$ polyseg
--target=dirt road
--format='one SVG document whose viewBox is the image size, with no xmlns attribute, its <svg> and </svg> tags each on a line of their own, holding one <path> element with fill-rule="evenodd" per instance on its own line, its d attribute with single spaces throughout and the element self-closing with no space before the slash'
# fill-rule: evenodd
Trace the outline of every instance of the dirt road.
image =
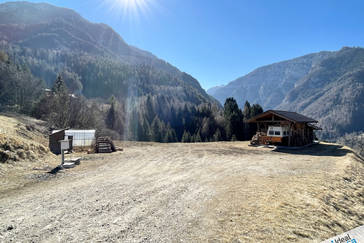
<svg viewBox="0 0 364 243">
<path fill-rule="evenodd" d="M 175 144 L 139 143 L 123 144 L 125 151 L 103 155 L 85 155 L 80 166 L 57 174 L 44 181 L 36 183 L 19 190 L 7 192 L 0 195 L 0 242 L 85 242 L 89 241 L 142 242 L 223 242 L 233 241 L 237 242 L 308 241 L 319 241 L 364 224 L 364 164 L 349 149 L 324 143 L 301 151 L 270 151 L 270 149 L 249 147 L 246 142 L 232 142 L 231 143 Z"/>
</svg>

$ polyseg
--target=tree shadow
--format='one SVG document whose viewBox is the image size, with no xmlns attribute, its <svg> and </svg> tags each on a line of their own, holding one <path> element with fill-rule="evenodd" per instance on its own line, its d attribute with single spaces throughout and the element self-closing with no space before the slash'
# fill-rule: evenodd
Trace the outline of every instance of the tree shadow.
<svg viewBox="0 0 364 243">
<path fill-rule="evenodd" d="M 350 150 L 345 148 L 344 149 L 342 145 L 334 144 L 314 144 L 310 146 L 297 149 L 282 148 L 278 148 L 274 150 L 275 152 L 293 154 L 302 155 L 323 156 L 330 156 L 341 157 L 351 153 L 353 154 L 353 151 Z"/>
</svg>

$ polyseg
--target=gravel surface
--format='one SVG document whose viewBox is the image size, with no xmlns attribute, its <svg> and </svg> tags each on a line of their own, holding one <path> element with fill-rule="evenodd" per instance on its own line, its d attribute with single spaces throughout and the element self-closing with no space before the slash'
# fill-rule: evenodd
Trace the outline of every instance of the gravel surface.
<svg viewBox="0 0 364 243">
<path fill-rule="evenodd" d="M 16 190 L 7 191 L 0 194 L 0 242 L 207 242 L 242 242 L 253 241 L 257 242 L 288 241 L 320 241 L 364 224 L 364 200 L 363 181 L 364 169 L 363 162 L 359 159 L 347 148 L 329 144 L 321 144 L 299 151 L 273 151 L 267 148 L 249 147 L 247 142 L 223 142 L 219 143 L 184 144 L 133 143 L 122 143 L 124 151 L 111 154 L 84 155 L 80 165 L 72 169 L 61 171 L 51 177 L 44 171 L 34 171 L 33 183 Z"/>
</svg>

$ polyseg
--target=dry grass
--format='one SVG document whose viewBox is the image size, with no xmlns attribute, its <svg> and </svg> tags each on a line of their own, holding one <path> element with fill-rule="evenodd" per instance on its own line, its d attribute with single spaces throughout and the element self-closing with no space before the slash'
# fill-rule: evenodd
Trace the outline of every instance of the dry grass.
<svg viewBox="0 0 364 243">
<path fill-rule="evenodd" d="M 34 180 L 28 178 L 34 176 L 34 169 L 54 166 L 56 157 L 51 154 L 48 148 L 48 141 L 47 132 L 45 129 L 44 122 L 25 116 L 17 114 L 4 114 L 0 116 L 0 192 L 17 188 L 33 181 Z"/>
<path fill-rule="evenodd" d="M 31 241 L 44 242 L 65 241 L 170 242 L 184 241 L 191 242 L 246 242 L 253 241 L 257 242 L 288 241 L 301 242 L 323 240 L 363 224 L 364 220 L 363 181 L 364 170 L 363 163 L 348 148 L 330 144 L 323 144 L 298 151 L 272 151 L 268 149 L 251 147 L 245 142 L 223 142 L 219 143 L 184 144 L 132 143 L 120 143 L 116 145 L 124 147 L 124 151 L 111 154 L 96 154 L 84 155 L 80 166 L 49 179 L 24 188 L 17 193 L 3 194 L 0 198 L 0 241 Z"/>
</svg>

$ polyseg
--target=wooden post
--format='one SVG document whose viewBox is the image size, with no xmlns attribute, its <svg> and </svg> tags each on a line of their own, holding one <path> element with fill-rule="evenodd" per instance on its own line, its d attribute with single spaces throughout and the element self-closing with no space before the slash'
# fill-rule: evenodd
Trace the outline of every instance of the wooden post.
<svg viewBox="0 0 364 243">
<path fill-rule="evenodd" d="M 288 142 L 288 146 L 291 146 L 291 142 L 292 132 L 292 128 L 291 130 L 292 123 L 290 123 L 289 128 L 289 133 Z"/>
<path fill-rule="evenodd" d="M 307 144 L 306 143 L 306 138 L 305 127 L 303 127 L 302 130 L 303 137 L 302 135 L 303 139 L 301 140 L 303 141 L 303 145 Z"/>
<path fill-rule="evenodd" d="M 65 165 L 64 164 L 64 151 L 62 148 L 61 152 L 62 156 L 62 159 L 61 166 Z"/>
</svg>

